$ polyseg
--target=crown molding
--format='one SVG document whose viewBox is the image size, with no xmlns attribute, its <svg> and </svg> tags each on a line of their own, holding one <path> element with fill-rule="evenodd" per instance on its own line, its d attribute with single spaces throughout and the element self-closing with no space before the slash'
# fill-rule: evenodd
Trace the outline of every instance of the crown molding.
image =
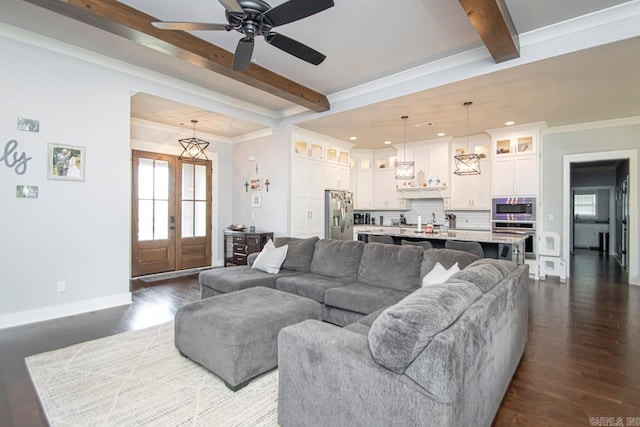
<svg viewBox="0 0 640 427">
<path fill-rule="evenodd" d="M 610 120 L 596 121 L 563 126 L 551 127 L 547 128 L 543 133 L 543 135 L 573 132 L 605 128 L 625 126 L 640 124 L 640 116 L 632 116 L 632 117 L 612 119 Z"/>
</svg>

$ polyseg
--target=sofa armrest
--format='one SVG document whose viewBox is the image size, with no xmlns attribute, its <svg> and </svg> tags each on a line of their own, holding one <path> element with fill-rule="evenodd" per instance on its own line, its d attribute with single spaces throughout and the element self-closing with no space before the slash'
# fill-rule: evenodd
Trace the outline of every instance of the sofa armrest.
<svg viewBox="0 0 640 427">
<path fill-rule="evenodd" d="M 315 426 L 344 425 L 357 426 L 426 425 L 433 420 L 451 420 L 451 406 L 438 402 L 422 388 L 403 374 L 396 374 L 376 363 L 370 353 L 367 336 L 315 320 L 308 320 L 282 329 L 278 338 L 279 380 L 278 421 L 281 426 L 300 425 Z"/>
<path fill-rule="evenodd" d="M 256 253 L 252 253 L 247 256 L 247 265 L 251 267 L 260 253 L 261 252 L 254 252 Z"/>
</svg>

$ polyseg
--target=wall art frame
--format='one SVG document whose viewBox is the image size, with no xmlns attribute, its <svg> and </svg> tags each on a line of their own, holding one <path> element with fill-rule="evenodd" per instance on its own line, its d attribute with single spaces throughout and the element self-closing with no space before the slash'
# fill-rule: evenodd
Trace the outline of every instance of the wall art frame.
<svg viewBox="0 0 640 427">
<path fill-rule="evenodd" d="M 78 181 L 85 181 L 86 154 L 85 147 L 68 145 L 55 143 L 49 143 L 48 148 L 48 179 L 55 180 Z"/>
<path fill-rule="evenodd" d="M 261 207 L 261 195 L 259 194 L 252 194 L 251 197 L 251 206 L 254 207 Z"/>
<path fill-rule="evenodd" d="M 260 191 L 262 188 L 262 183 L 260 178 L 252 178 L 250 182 L 250 187 L 252 191 Z"/>
</svg>

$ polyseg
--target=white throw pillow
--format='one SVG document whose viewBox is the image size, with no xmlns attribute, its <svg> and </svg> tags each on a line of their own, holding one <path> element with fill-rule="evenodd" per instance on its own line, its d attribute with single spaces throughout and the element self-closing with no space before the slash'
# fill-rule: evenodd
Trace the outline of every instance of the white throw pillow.
<svg viewBox="0 0 640 427">
<path fill-rule="evenodd" d="M 443 283 L 449 279 L 452 275 L 460 271 L 457 261 L 448 271 L 441 263 L 437 262 L 433 269 L 429 273 L 425 275 L 422 281 L 422 286 L 428 286 Z"/>
<path fill-rule="evenodd" d="M 260 270 L 271 274 L 275 274 L 279 273 L 281 265 L 282 265 L 286 257 L 288 250 L 288 245 L 286 245 L 276 248 L 271 238 L 265 245 L 262 250 L 253 263 L 252 268 Z"/>
</svg>

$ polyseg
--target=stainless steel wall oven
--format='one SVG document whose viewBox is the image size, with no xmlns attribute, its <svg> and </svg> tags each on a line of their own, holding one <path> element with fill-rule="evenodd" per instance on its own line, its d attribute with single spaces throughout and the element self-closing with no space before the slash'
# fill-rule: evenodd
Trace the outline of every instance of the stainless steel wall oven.
<svg viewBox="0 0 640 427">
<path fill-rule="evenodd" d="M 511 197 L 507 198 L 494 198 L 492 205 L 492 221 L 515 221 L 519 222 L 526 221 L 536 221 L 536 199 L 532 197 Z"/>
<path fill-rule="evenodd" d="M 530 258 L 535 257 L 537 250 L 536 226 L 535 222 L 504 222 L 494 221 L 492 229 L 493 233 L 506 233 L 526 235 L 525 246 L 525 258 Z"/>
</svg>

